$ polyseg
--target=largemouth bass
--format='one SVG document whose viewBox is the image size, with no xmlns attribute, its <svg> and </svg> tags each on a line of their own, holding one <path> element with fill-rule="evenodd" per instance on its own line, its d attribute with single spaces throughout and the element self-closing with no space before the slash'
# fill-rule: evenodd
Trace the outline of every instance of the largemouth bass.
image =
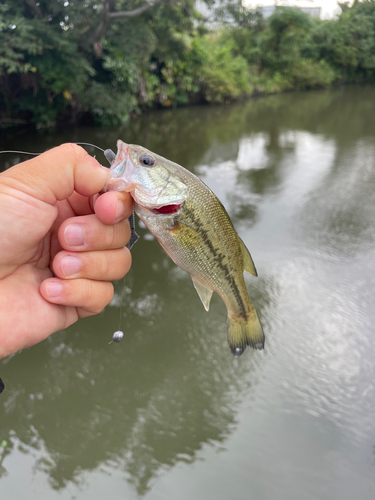
<svg viewBox="0 0 375 500">
<path fill-rule="evenodd" d="M 119 140 L 117 144 L 118 150 L 116 157 L 109 155 L 111 176 L 104 190 L 121 190 L 130 192 L 135 202 L 135 211 L 177 266 L 189 273 L 204 307 L 208 311 L 212 293 L 217 292 L 225 303 L 228 314 L 228 342 L 233 356 L 240 356 L 248 345 L 256 349 L 264 349 L 264 336 L 260 322 L 248 295 L 243 275 L 244 270 L 257 277 L 257 273 L 250 253 L 234 228 L 225 208 L 211 190 L 196 176 L 184 168 L 138 145 L 130 145 Z"/>
</svg>

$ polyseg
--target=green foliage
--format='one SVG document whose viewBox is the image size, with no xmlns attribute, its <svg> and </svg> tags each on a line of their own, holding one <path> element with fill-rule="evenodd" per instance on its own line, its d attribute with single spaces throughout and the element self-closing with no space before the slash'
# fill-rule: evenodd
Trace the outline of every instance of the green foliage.
<svg viewBox="0 0 375 500">
<path fill-rule="evenodd" d="M 96 82 L 92 82 L 86 94 L 82 98 L 82 102 L 86 108 L 90 110 L 94 117 L 96 122 L 105 125 L 114 125 L 120 123 L 125 123 L 129 118 L 131 112 L 135 110 L 137 103 L 137 101 L 134 94 L 121 92 L 114 85 L 111 89 L 108 85 Z"/>
<path fill-rule="evenodd" d="M 223 38 L 219 36 L 213 35 L 194 39 L 194 47 L 203 62 L 200 72 L 201 87 L 208 102 L 219 102 L 226 101 L 251 93 L 250 77 L 248 65 L 244 57 L 235 53 L 235 41 Z"/>
<path fill-rule="evenodd" d="M 323 58 L 334 67 L 343 71 L 347 76 L 349 80 L 365 75 L 374 77 L 375 73 L 375 2 L 371 0 L 360 2 L 355 2 L 352 8 L 345 9 L 337 21 L 328 21 L 320 24 L 317 28 L 311 35 L 310 46 L 314 47 L 314 57 Z"/>
<path fill-rule="evenodd" d="M 26 72 L 30 71 L 35 72 L 36 68 L 26 61 L 27 55 L 34 55 L 40 53 L 42 49 L 40 41 L 33 32 L 33 26 L 28 21 L 18 10 L 12 12 L 10 5 L 4 4 L 0 4 L 0 72 L 10 74 L 17 72 Z"/>
<path fill-rule="evenodd" d="M 315 61 L 308 59 L 299 58 L 296 64 L 291 69 L 290 75 L 293 84 L 293 88 L 304 89 L 321 87 L 325 87 L 334 82 L 337 78 L 337 74 L 331 66 L 325 60 Z"/>
<path fill-rule="evenodd" d="M 295 8 L 277 8 L 272 16 L 265 20 L 259 9 L 246 9 L 235 0 L 205 1 L 216 9 L 216 17 L 223 27 L 213 33 L 194 9 L 194 0 L 174 0 L 147 5 L 138 0 L 56 0 L 52 2 L 45 0 L 5 0 L 0 5 L 0 118 L 3 123 L 22 121 L 40 126 L 49 126 L 56 123 L 75 123 L 85 116 L 97 123 L 113 124 L 122 123 L 132 114 L 152 106 L 173 106 L 197 102 L 225 102 L 255 93 L 269 93 L 295 89 L 322 87 L 344 80 L 375 79 L 375 0 L 356 1 L 335 20 L 322 21 L 312 18 Z M 117 15 L 144 6 L 148 8 L 134 17 Z"/>
<path fill-rule="evenodd" d="M 156 101 L 165 106 L 177 104 L 185 104 L 198 98 L 211 102 L 221 102 L 233 99 L 251 93 L 251 86 L 249 82 L 249 70 L 246 60 L 241 56 L 235 53 L 235 42 L 220 35 L 203 35 L 195 34 L 180 40 L 181 50 L 178 57 L 170 57 L 163 60 L 159 59 L 159 79 L 156 75 L 158 64 L 150 64 L 149 72 L 143 73 L 144 83 L 148 102 Z"/>
<path fill-rule="evenodd" d="M 306 33 L 311 29 L 313 21 L 308 15 L 298 9 L 286 7 L 287 8 L 278 8 L 274 14 L 270 16 L 268 24 L 266 28 L 261 34 L 260 38 L 261 54 L 261 64 L 265 67 L 277 71 L 289 70 L 300 56 L 300 47 L 303 42 Z"/>
<path fill-rule="evenodd" d="M 173 36 L 175 49 L 179 46 L 178 50 L 162 56 L 160 48 L 153 56 L 149 68 L 149 76 L 154 82 L 154 101 L 158 102 L 164 106 L 168 106 L 176 104 L 187 104 L 191 99 L 193 94 L 198 93 L 200 89 L 198 74 L 203 62 L 201 56 L 195 46 L 195 41 L 196 37 L 192 34 L 174 32 Z M 159 54 L 158 59 L 155 54 Z M 157 75 L 157 80 L 154 79 Z"/>
</svg>

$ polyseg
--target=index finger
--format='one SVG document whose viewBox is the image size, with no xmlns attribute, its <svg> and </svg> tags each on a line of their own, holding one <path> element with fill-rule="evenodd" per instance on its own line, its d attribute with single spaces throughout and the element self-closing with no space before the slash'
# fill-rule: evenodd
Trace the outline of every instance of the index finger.
<svg viewBox="0 0 375 500">
<path fill-rule="evenodd" d="M 103 167 L 80 146 L 72 143 L 59 146 L 41 154 L 37 157 L 17 165 L 2 173 L 2 181 L 23 192 L 51 205 L 55 205 L 56 201 L 66 199 L 72 195 L 74 191 L 84 196 L 88 197 L 100 192 L 103 188 L 109 176 L 109 170 Z"/>
</svg>

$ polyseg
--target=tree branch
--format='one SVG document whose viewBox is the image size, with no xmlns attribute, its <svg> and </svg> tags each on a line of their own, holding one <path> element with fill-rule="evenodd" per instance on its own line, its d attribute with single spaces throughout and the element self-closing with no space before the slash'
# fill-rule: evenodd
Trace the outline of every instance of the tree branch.
<svg viewBox="0 0 375 500">
<path fill-rule="evenodd" d="M 88 43 L 93 46 L 95 52 L 99 57 L 102 51 L 101 38 L 105 36 L 107 29 L 111 22 L 123 18 L 130 18 L 137 17 L 156 5 L 164 4 L 164 0 L 145 0 L 145 3 L 139 8 L 127 11 L 115 11 L 116 0 L 101 0 L 103 5 L 98 24 L 90 36 L 86 38 L 85 43 Z M 26 0 L 31 2 L 34 0 Z"/>
<path fill-rule="evenodd" d="M 136 9 L 129 11 L 123 11 L 113 12 L 109 13 L 109 17 L 111 20 L 120 18 L 131 17 L 135 17 L 140 15 L 144 12 L 161 2 L 161 0 L 156 0 L 151 3 L 147 3 L 137 9 Z"/>
</svg>

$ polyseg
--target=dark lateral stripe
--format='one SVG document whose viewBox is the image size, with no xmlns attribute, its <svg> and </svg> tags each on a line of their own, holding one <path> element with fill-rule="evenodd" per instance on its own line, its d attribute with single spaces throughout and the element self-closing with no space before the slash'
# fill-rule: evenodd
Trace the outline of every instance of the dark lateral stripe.
<svg viewBox="0 0 375 500">
<path fill-rule="evenodd" d="M 194 228 L 195 228 L 201 237 L 203 241 L 208 248 L 212 255 L 213 260 L 224 274 L 225 278 L 230 286 L 237 301 L 239 305 L 242 315 L 245 316 L 247 312 L 241 294 L 228 266 L 223 261 L 225 256 L 219 249 L 215 248 L 209 236 L 208 231 L 204 227 L 203 223 L 198 219 L 194 216 L 194 211 L 185 206 L 184 209 L 184 214 L 190 218 Z"/>
</svg>

